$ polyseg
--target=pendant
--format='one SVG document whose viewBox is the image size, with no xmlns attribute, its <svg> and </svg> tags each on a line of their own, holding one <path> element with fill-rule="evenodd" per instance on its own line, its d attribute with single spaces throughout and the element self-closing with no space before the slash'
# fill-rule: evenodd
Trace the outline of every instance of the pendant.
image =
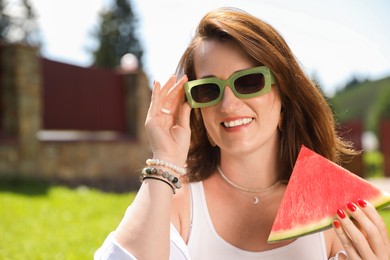
<svg viewBox="0 0 390 260">
<path fill-rule="evenodd" d="M 259 198 L 256 196 L 254 196 L 254 201 L 253 202 L 254 204 L 258 204 L 259 202 Z"/>
</svg>

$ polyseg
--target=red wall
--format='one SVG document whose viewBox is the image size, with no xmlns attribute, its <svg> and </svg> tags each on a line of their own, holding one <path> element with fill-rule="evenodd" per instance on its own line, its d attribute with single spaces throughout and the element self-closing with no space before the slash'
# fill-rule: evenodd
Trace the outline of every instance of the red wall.
<svg viewBox="0 0 390 260">
<path fill-rule="evenodd" d="M 343 138 L 352 142 L 354 146 L 354 149 L 358 150 L 362 150 L 362 145 L 363 123 L 360 121 L 350 121 L 348 122 L 344 122 L 339 128 L 340 133 Z M 342 166 L 350 171 L 355 174 L 361 177 L 364 177 L 364 166 L 363 157 L 361 153 L 351 159 L 347 162 L 342 165 Z"/>
<path fill-rule="evenodd" d="M 2 98 L 3 89 L 2 91 L 3 85 L 3 80 L 2 76 L 3 72 L 2 61 L 2 46 L 0 46 L 0 135 L 1 135 L 3 128 L 3 124 L 2 120 L 3 116 L 3 97 Z"/>
<path fill-rule="evenodd" d="M 44 59 L 42 59 L 43 87 L 43 129 L 48 130 L 60 129 L 61 130 L 108 130 L 122 132 L 126 132 L 125 116 L 125 108 L 124 77 L 109 69 L 97 68 L 85 68 Z"/>
<path fill-rule="evenodd" d="M 385 175 L 386 177 L 390 177 L 390 120 L 388 119 L 383 121 L 382 121 L 380 125 L 380 138 L 379 136 L 380 144 L 380 148 L 383 154 L 384 158 L 384 165 Z"/>
</svg>

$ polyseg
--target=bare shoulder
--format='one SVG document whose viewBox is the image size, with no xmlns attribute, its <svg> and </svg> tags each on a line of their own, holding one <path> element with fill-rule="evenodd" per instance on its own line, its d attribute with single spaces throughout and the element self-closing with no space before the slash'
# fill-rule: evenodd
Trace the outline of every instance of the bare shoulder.
<svg viewBox="0 0 390 260">
<path fill-rule="evenodd" d="M 183 188 L 176 190 L 176 194 L 173 196 L 172 203 L 172 208 L 171 221 L 172 223 L 183 238 L 186 242 L 188 237 L 190 224 L 190 191 L 188 183 L 183 183 Z"/>
<path fill-rule="evenodd" d="M 339 251 L 343 250 L 343 249 L 342 245 L 333 228 L 327 229 L 329 230 L 324 231 L 324 234 L 328 256 L 329 258 L 335 256 Z"/>
</svg>

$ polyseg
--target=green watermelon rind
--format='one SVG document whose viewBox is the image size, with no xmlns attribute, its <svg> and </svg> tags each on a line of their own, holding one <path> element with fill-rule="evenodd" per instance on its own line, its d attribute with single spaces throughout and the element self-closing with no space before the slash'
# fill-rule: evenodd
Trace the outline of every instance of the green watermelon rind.
<svg viewBox="0 0 390 260">
<path fill-rule="evenodd" d="M 288 240 L 294 239 L 311 234 L 326 230 L 332 227 L 332 223 L 336 218 L 336 214 L 326 218 L 319 222 L 318 221 L 312 224 L 303 226 L 296 226 L 293 230 L 273 232 L 270 235 L 267 242 L 269 243 L 273 243 Z M 390 205 L 390 194 L 381 190 L 381 195 L 375 198 L 376 199 L 372 199 L 366 200 L 370 203 L 378 210 Z"/>
</svg>

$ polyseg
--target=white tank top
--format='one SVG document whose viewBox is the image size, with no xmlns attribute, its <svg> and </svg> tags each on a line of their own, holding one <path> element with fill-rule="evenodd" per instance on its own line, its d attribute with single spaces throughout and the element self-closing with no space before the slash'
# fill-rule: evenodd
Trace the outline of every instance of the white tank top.
<svg viewBox="0 0 390 260">
<path fill-rule="evenodd" d="M 257 252 L 245 251 L 230 244 L 218 235 L 212 223 L 208 210 L 205 198 L 202 182 L 190 183 L 191 197 L 191 213 L 192 217 L 191 224 L 191 228 L 188 243 L 188 249 L 193 260 L 222 259 L 226 260 L 231 259 L 248 259 L 277 260 L 283 259 L 296 260 L 301 260 L 316 259 L 314 260 L 328 259 L 323 232 L 316 233 L 299 238 L 293 242 L 285 246 L 267 251 Z"/>
</svg>

